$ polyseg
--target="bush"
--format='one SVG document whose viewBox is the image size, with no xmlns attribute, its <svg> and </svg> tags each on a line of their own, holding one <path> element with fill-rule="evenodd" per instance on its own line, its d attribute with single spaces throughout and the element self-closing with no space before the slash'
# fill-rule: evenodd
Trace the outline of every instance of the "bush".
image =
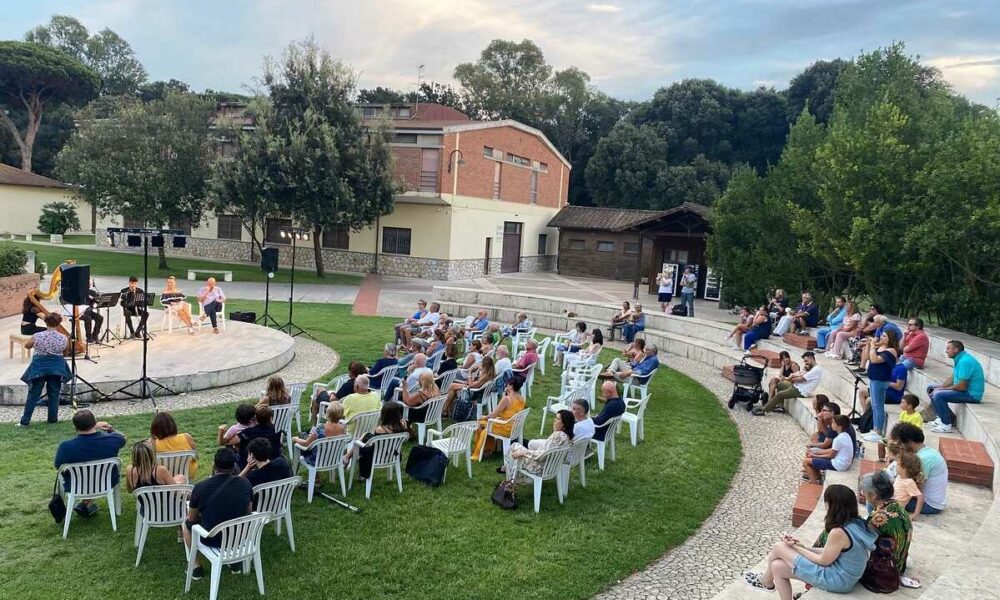
<svg viewBox="0 0 1000 600">
<path fill-rule="evenodd" d="M 47 234 L 64 234 L 68 230 L 79 230 L 81 226 L 75 208 L 70 204 L 66 202 L 54 202 L 44 205 L 37 225 L 40 231 Z"/>
<path fill-rule="evenodd" d="M 24 274 L 27 255 L 25 251 L 15 246 L 7 244 L 0 244 L 0 277 L 5 277 Z"/>
</svg>

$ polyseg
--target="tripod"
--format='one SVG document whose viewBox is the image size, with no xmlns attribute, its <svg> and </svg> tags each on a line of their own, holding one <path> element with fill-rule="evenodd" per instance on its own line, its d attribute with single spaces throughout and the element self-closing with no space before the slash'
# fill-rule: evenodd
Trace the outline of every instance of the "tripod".
<svg viewBox="0 0 1000 600">
<path fill-rule="evenodd" d="M 78 319 L 76 306 L 74 306 L 70 316 L 71 334 L 71 368 L 72 378 L 70 384 L 69 399 L 74 413 L 81 407 L 89 406 L 91 402 L 83 403 L 77 403 L 77 382 L 89 389 L 91 396 L 91 401 L 107 399 L 107 396 L 101 392 L 92 384 L 78 374 L 75 347 L 77 339 L 76 331 Z M 94 362 L 88 355 L 87 359 Z"/>
<path fill-rule="evenodd" d="M 863 415 L 856 410 L 860 385 L 865 381 L 862 377 L 848 366 L 848 372 L 854 377 L 852 407 L 847 416 L 851 419 L 859 418 Z"/>
<path fill-rule="evenodd" d="M 294 301 L 294 283 L 296 267 L 296 235 L 290 235 L 292 246 L 292 260 L 290 278 L 289 313 L 288 321 L 284 326 L 280 326 L 279 329 L 283 330 L 287 328 L 287 334 L 293 337 L 300 335 L 304 335 L 309 338 L 315 340 L 313 336 L 294 323 L 292 318 Z"/>
<path fill-rule="evenodd" d="M 274 272 L 268 272 L 266 277 L 265 290 L 265 303 L 264 314 L 255 321 L 255 324 L 262 325 L 268 327 L 273 326 L 278 329 L 284 329 L 274 318 L 269 315 L 269 288 L 270 280 L 274 277 Z"/>
</svg>

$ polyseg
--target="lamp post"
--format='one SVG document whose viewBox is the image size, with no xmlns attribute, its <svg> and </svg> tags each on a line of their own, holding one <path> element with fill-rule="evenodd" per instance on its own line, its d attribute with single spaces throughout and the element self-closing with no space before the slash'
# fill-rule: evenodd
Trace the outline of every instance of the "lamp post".
<svg viewBox="0 0 1000 600">
<path fill-rule="evenodd" d="M 292 246 L 292 260 L 290 278 L 290 290 L 289 301 L 288 322 L 278 329 L 283 331 L 287 329 L 287 333 L 293 337 L 300 335 L 304 335 L 312 339 L 316 339 L 293 322 L 294 288 L 294 283 L 296 267 L 296 255 L 297 241 L 309 241 L 309 230 L 303 227 L 291 226 L 280 228 L 279 234 L 281 238 L 289 240 Z"/>
</svg>

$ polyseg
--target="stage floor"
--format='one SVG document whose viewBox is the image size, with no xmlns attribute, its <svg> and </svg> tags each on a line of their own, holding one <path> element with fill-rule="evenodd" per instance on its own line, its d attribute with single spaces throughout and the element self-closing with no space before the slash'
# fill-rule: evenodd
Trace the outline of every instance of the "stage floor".
<svg viewBox="0 0 1000 600">
<path fill-rule="evenodd" d="M 160 310 L 151 310 L 148 322 L 155 338 L 148 342 L 147 375 L 177 393 L 226 386 L 264 377 L 283 368 L 295 357 L 294 339 L 283 332 L 248 323 L 227 321 L 225 331 L 215 335 L 207 324 L 194 335 L 189 335 L 184 328 L 175 328 L 172 333 L 158 331 L 163 316 Z M 142 340 L 129 340 L 110 348 L 91 346 L 91 354 L 96 363 L 77 357 L 77 373 L 104 393 L 111 393 L 141 376 Z M 28 388 L 20 379 L 30 359 L 21 360 L 18 346 L 14 346 L 14 358 L 7 353 L 10 333 L 19 333 L 20 315 L 0 319 L 0 339 L 3 343 L 3 352 L 0 356 L 0 404 L 23 404 Z M 121 311 L 111 310 L 111 329 L 122 323 Z M 129 389 L 138 393 L 138 385 Z M 167 394 L 159 391 L 156 396 Z"/>
</svg>

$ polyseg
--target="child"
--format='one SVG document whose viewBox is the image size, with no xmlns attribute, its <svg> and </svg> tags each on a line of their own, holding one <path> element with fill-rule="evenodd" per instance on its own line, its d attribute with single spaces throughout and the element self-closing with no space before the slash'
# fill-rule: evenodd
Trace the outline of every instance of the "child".
<svg viewBox="0 0 1000 600">
<path fill-rule="evenodd" d="M 903 395 L 900 405 L 901 411 L 898 421 L 911 424 L 918 428 L 922 428 L 923 420 L 921 415 L 917 411 L 920 401 L 916 395 L 909 393 Z"/>
<path fill-rule="evenodd" d="M 913 501 L 914 507 L 910 514 L 910 520 L 914 521 L 921 511 L 924 501 L 921 490 L 918 486 L 923 480 L 922 468 L 920 460 L 916 453 L 903 451 L 898 457 L 896 463 L 896 477 L 894 481 L 894 499 L 902 507 L 907 507 Z"/>
<path fill-rule="evenodd" d="M 241 404 L 236 407 L 235 415 L 237 423 L 227 428 L 225 424 L 219 426 L 217 433 L 217 441 L 220 446 L 234 445 L 239 443 L 238 434 L 249 427 L 253 425 L 255 414 L 255 406 L 248 404 Z"/>
<path fill-rule="evenodd" d="M 850 426 L 850 419 L 845 415 L 835 415 L 833 422 L 833 429 L 837 434 L 833 441 L 830 449 L 809 449 L 807 457 L 803 460 L 804 478 L 807 482 L 822 484 L 821 471 L 828 470 L 845 471 L 850 468 L 854 458 L 854 445 L 847 431 Z"/>
</svg>

